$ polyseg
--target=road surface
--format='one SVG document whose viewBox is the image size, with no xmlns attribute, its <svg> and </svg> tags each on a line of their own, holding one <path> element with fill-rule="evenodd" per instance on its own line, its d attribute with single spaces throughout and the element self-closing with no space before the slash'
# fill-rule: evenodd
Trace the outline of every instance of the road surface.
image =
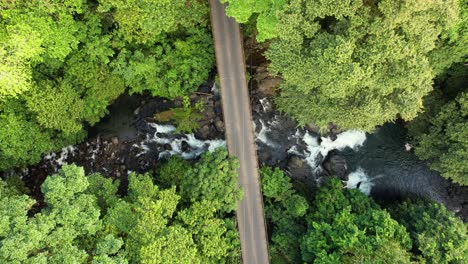
<svg viewBox="0 0 468 264">
<path fill-rule="evenodd" d="M 241 242 L 243 264 L 260 264 L 269 263 L 269 259 L 262 197 L 261 193 L 257 159 L 250 102 L 245 75 L 245 68 L 243 48 L 239 26 L 233 19 L 226 16 L 224 11 L 225 5 L 220 4 L 218 0 L 210 0 L 211 10 L 211 20 L 215 46 L 217 66 L 220 81 L 222 102 L 226 132 L 227 144 L 230 155 L 238 157 L 240 165 L 239 174 L 239 183 L 244 192 L 244 198 L 239 204 L 236 212 Z"/>
</svg>

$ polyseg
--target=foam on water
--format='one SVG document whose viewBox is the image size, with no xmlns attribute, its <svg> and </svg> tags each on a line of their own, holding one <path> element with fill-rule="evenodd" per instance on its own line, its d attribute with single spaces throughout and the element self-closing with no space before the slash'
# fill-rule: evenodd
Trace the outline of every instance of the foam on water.
<svg viewBox="0 0 468 264">
<path fill-rule="evenodd" d="M 369 196 L 373 185 L 372 180 L 366 173 L 362 168 L 358 167 L 356 171 L 353 172 L 348 175 L 348 181 L 345 181 L 345 188 L 354 189 L 358 189 L 363 193 Z"/>
<path fill-rule="evenodd" d="M 259 121 L 261 126 L 261 129 L 257 135 L 257 140 L 271 147 L 275 147 L 275 145 L 272 141 L 268 139 L 267 135 L 271 130 L 265 123 L 264 121 L 260 119 Z"/>
<path fill-rule="evenodd" d="M 366 140 L 366 136 L 364 132 L 355 130 L 351 130 L 338 134 L 336 140 L 333 141 L 330 137 L 321 137 L 321 141 L 319 144 L 318 137 L 313 136 L 307 132 L 304 135 L 302 139 L 306 146 L 306 153 L 298 153 L 304 157 L 308 165 L 314 170 L 320 170 L 319 165 L 321 161 L 325 158 L 330 151 L 335 150 L 342 150 L 348 147 L 354 150 L 363 145 L 364 141 Z M 298 154 L 297 148 L 292 148 L 287 152 L 294 154 Z M 319 154 L 321 155 L 321 159 L 319 158 Z"/>
<path fill-rule="evenodd" d="M 139 144 L 135 144 L 134 147 L 141 149 L 141 152 L 136 155 L 140 156 L 148 153 L 152 150 L 151 145 L 155 145 L 159 146 L 170 145 L 169 149 L 160 151 L 158 155 L 158 159 L 169 156 L 176 155 L 181 157 L 184 159 L 192 159 L 198 157 L 204 152 L 208 151 L 211 152 L 220 147 L 226 147 L 224 140 L 217 139 L 215 140 L 200 140 L 195 137 L 194 134 L 178 134 L 178 137 L 175 137 L 176 133 L 176 128 L 171 125 L 162 125 L 154 123 L 149 123 L 150 126 L 156 129 L 153 135 L 147 135 L 147 139 Z M 184 152 L 182 145 L 185 143 L 189 148 Z"/>
</svg>

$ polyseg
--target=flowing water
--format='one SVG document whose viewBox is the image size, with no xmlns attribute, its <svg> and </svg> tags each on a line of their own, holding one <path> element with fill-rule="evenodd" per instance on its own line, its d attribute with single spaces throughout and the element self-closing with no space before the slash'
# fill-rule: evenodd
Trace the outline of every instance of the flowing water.
<svg viewBox="0 0 468 264">
<path fill-rule="evenodd" d="M 409 197 L 423 197 L 446 204 L 453 211 L 466 210 L 467 199 L 466 188 L 461 188 L 461 192 L 454 194 L 449 190 L 454 186 L 436 172 L 429 169 L 426 163 L 419 160 L 414 154 L 406 138 L 406 131 L 402 125 L 386 124 L 371 134 L 353 130 L 337 134 L 336 138 L 322 137 L 312 131 L 297 126 L 296 122 L 274 110 L 269 99 L 263 98 L 253 104 L 253 110 L 259 162 L 264 165 L 288 168 L 288 160 L 294 155 L 303 161 L 307 182 L 319 183 L 325 176 L 323 163 L 330 154 L 343 156 L 347 162 L 347 179 L 344 183 L 346 188 L 357 188 L 366 194 L 379 199 L 391 200 Z M 120 137 L 131 140 L 129 155 L 133 155 L 142 170 L 150 168 L 153 160 L 159 160 L 172 155 L 176 155 L 186 159 L 198 158 L 203 152 L 212 151 L 218 147 L 225 147 L 225 141 L 220 138 L 205 140 L 198 139 L 192 134 L 177 133 L 175 127 L 169 124 L 155 124 L 137 116 L 143 115 L 135 109 L 137 106 L 124 101 L 125 107 L 116 107 L 117 119 L 112 113 L 107 122 L 100 123 L 97 131 L 101 135 L 106 133 L 111 136 L 117 133 Z M 56 153 L 50 153 L 44 156 L 44 163 L 57 168 L 77 155 L 78 151 L 75 147 L 69 146 Z M 91 144 L 86 143 L 87 157 L 92 163 L 107 143 L 98 140 Z"/>
<path fill-rule="evenodd" d="M 344 183 L 346 188 L 357 188 L 364 193 L 380 200 L 390 200 L 414 197 L 424 198 L 443 203 L 450 209 L 454 211 L 467 210 L 462 206 L 468 204 L 467 188 L 454 186 L 459 190 L 455 195 L 451 189 L 455 187 L 447 180 L 441 177 L 439 173 L 430 169 L 426 163 L 417 158 L 408 142 L 404 126 L 400 124 L 386 124 L 370 134 L 355 130 L 347 131 L 337 135 L 335 141 L 328 137 L 321 137 L 303 128 L 297 128 L 295 123 L 288 118 L 272 110 L 271 103 L 263 97 L 259 102 L 260 107 L 254 108 L 254 115 L 256 119 L 258 152 L 260 162 L 266 165 L 287 164 L 275 161 L 276 159 L 285 160 L 292 155 L 301 157 L 309 169 L 308 172 L 313 180 L 318 181 L 324 177 L 322 164 L 328 154 L 333 151 L 333 154 L 343 156 L 347 162 L 347 179 Z"/>
</svg>

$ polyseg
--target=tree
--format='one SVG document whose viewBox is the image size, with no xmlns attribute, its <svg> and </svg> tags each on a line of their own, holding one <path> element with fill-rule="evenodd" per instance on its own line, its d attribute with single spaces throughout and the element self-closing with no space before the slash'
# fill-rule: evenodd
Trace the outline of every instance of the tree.
<svg viewBox="0 0 468 264">
<path fill-rule="evenodd" d="M 88 258 L 88 253 L 76 245 L 76 239 L 82 236 L 93 236 L 101 227 L 100 213 L 94 197 L 83 193 L 88 186 L 83 169 L 75 166 L 66 166 L 57 174 L 47 178 L 41 188 L 47 206 L 39 213 L 30 218 L 26 215 L 36 202 L 25 195 L 19 194 L 7 197 L 0 197 L 2 205 L 0 209 L 3 216 L 1 223 L 0 244 L 0 260 L 4 263 L 18 262 L 37 263 L 63 263 L 67 262 L 82 263 Z"/>
<path fill-rule="evenodd" d="M 286 0 L 263 0 L 259 1 L 251 0 L 221 0 L 222 3 L 228 2 L 229 3 L 226 9 L 226 14 L 236 19 L 237 22 L 242 23 L 248 22 L 251 17 L 255 16 L 258 34 L 256 37 L 257 41 L 262 42 L 266 40 L 278 37 L 278 24 L 279 22 L 278 11 L 282 9 L 287 2 Z"/>
<path fill-rule="evenodd" d="M 80 0 L 58 1 L 35 1 L 20 0 L 2 2 L 0 10 L 0 121 L 4 128 L 0 137 L 0 170 L 39 162 L 41 154 L 59 149 L 64 146 L 77 143 L 85 137 L 84 124 L 95 125 L 107 112 L 107 106 L 127 89 L 131 93 L 141 93 L 147 90 L 153 95 L 171 98 L 188 95 L 207 79 L 214 62 L 214 53 L 207 23 L 208 12 L 207 3 L 198 1 L 131 1 L 123 0 L 91 1 Z"/>
<path fill-rule="evenodd" d="M 306 231 L 304 217 L 309 207 L 307 200 L 303 197 L 295 193 L 289 178 L 278 168 L 273 169 L 268 167 L 263 167 L 260 171 L 262 182 L 262 189 L 264 197 L 266 220 L 272 224 L 272 230 L 270 252 L 273 259 L 284 259 L 290 263 L 294 263 L 301 262 L 300 243 L 301 238 Z"/>
<path fill-rule="evenodd" d="M 468 151 L 468 128 L 466 121 L 468 114 L 468 95 L 464 91 L 466 84 L 467 67 L 462 64 L 457 64 L 447 70 L 438 82 L 438 86 L 434 92 L 426 98 L 424 104 L 425 112 L 408 124 L 409 131 L 409 135 L 413 137 L 415 148 L 415 153 L 420 159 L 428 161 L 431 168 L 440 172 L 442 176 L 455 182 L 464 185 L 468 185 L 468 166 L 464 161 Z"/>
<path fill-rule="evenodd" d="M 468 185 L 468 164 L 466 164 L 465 159 L 468 154 L 468 126 L 466 122 L 468 115 L 468 93 L 462 93 L 455 100 L 444 105 L 438 114 L 430 120 L 431 124 L 428 132 L 417 136 L 417 144 L 415 151 L 419 158 L 429 161 L 432 168 L 441 172 L 443 176 L 457 183 L 464 185 Z"/>
<path fill-rule="evenodd" d="M 468 259 L 468 254 L 467 250 L 468 246 L 467 227 L 460 219 L 456 217 L 442 205 L 436 203 L 421 201 L 407 201 L 395 207 L 391 212 L 394 218 L 407 228 L 414 242 L 413 246 L 413 250 L 428 263 L 465 263 Z"/>
<path fill-rule="evenodd" d="M 229 157 L 227 151 L 221 147 L 212 152 L 207 152 L 202 155 L 200 161 L 192 167 L 187 170 L 180 185 L 180 192 L 185 200 L 190 201 L 198 201 L 207 200 L 217 204 L 221 212 L 227 213 L 231 212 L 237 208 L 237 202 L 242 198 L 243 192 L 238 186 L 238 181 L 237 170 L 239 166 L 237 158 Z"/>
<path fill-rule="evenodd" d="M 206 17 L 208 13 L 208 8 L 206 4 L 202 2 L 194 0 L 181 0 L 171 1 L 167 0 L 157 1 L 145 0 L 141 1 L 119 0 L 106 0 L 99 2 L 98 12 L 103 13 L 113 13 L 113 17 L 119 26 L 119 32 L 126 41 L 144 44 L 152 44 L 163 33 L 177 32 L 181 29 L 187 29 L 201 23 L 204 27 L 207 22 Z"/>
<path fill-rule="evenodd" d="M 190 101 L 188 97 L 183 97 L 183 107 L 177 108 L 172 108 L 171 110 L 173 114 L 172 118 L 177 125 L 177 131 L 182 132 L 193 133 L 193 131 L 199 128 L 199 123 L 198 123 L 203 116 L 201 113 L 203 112 L 203 106 L 204 102 L 202 101 L 197 102 L 193 108 L 190 104 Z"/>
<path fill-rule="evenodd" d="M 230 216 L 222 212 L 221 203 L 203 199 L 183 204 L 175 186 L 164 190 L 154 184 L 150 174 L 139 175 L 132 173 L 128 179 L 128 188 L 122 197 L 117 193 L 119 182 L 96 174 L 85 176 L 83 168 L 72 165 L 65 165 L 57 174 L 48 176 L 40 188 L 44 197 L 43 206 L 38 207 L 35 201 L 21 192 L 22 187 L 12 181 L 0 181 L 0 262 L 5 263 L 195 263 L 232 263 L 240 258 L 240 243 L 236 227 Z"/>
<path fill-rule="evenodd" d="M 392 219 L 389 213 L 381 208 L 370 199 L 357 190 L 351 190 L 343 189 L 342 183 L 336 178 L 332 178 L 317 190 L 311 212 L 307 217 L 308 227 L 307 232 L 302 239 L 301 246 L 303 261 L 320 263 L 326 262 L 367 263 L 382 263 L 389 262 L 410 263 L 410 254 L 406 253 L 411 246 L 411 241 L 405 228 Z"/>
<path fill-rule="evenodd" d="M 279 38 L 273 41 L 266 53 L 266 57 L 271 60 L 270 69 L 274 74 L 281 74 L 284 80 L 279 97 L 275 100 L 279 109 L 289 114 L 302 125 L 312 122 L 323 128 L 332 122 L 345 129 L 355 128 L 370 131 L 376 126 L 395 119 L 397 115 L 406 120 L 412 120 L 422 108 L 422 97 L 431 92 L 434 74 L 429 58 L 429 53 L 435 48 L 439 35 L 452 27 L 457 21 L 457 1 L 422 1 L 404 2 L 385 0 L 376 2 L 344 1 L 313 1 L 295 0 L 288 3 L 280 13 L 280 23 L 278 23 Z"/>
</svg>

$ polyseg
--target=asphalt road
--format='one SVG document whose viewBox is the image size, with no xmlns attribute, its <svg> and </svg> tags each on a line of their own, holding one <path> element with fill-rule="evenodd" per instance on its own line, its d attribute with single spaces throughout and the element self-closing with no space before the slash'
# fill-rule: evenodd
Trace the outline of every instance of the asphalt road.
<svg viewBox="0 0 468 264">
<path fill-rule="evenodd" d="M 244 192 L 244 198 L 239 204 L 236 212 L 241 242 L 243 264 L 260 264 L 269 263 L 269 258 L 267 246 L 266 227 L 264 218 L 263 201 L 261 193 L 257 159 L 250 102 L 245 74 L 246 70 L 241 36 L 239 26 L 233 19 L 226 16 L 224 11 L 225 5 L 220 4 L 218 0 L 210 0 L 212 29 L 214 38 L 217 66 L 220 82 L 220 87 L 226 131 L 227 145 L 230 155 L 238 157 L 240 165 L 239 174 L 239 183 Z"/>
</svg>

